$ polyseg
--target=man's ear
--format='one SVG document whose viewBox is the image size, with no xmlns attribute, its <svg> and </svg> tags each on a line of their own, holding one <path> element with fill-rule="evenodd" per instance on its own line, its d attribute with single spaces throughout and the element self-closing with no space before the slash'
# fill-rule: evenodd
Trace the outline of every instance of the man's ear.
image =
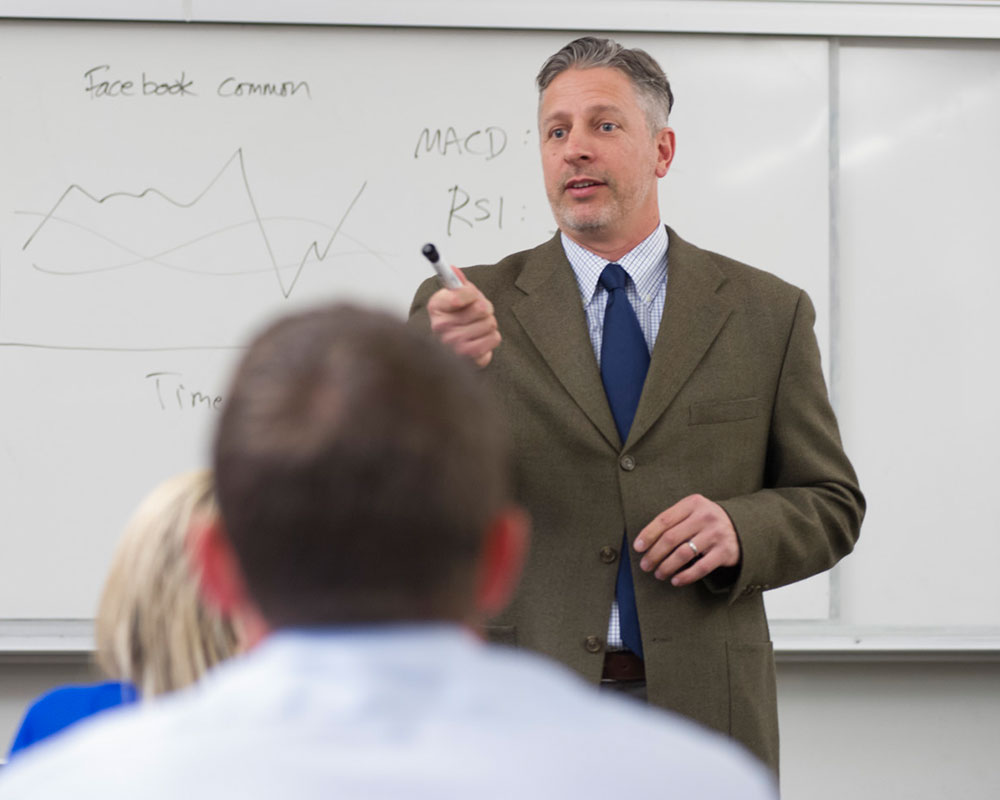
<svg viewBox="0 0 1000 800">
<path fill-rule="evenodd" d="M 188 535 L 187 544 L 191 561 L 198 576 L 200 593 L 205 604 L 216 609 L 224 616 L 231 617 L 237 614 L 247 605 L 248 599 L 245 582 L 235 553 L 232 548 L 221 521 L 218 517 L 203 517 L 194 521 Z"/>
<path fill-rule="evenodd" d="M 672 128 L 666 127 L 657 132 L 656 141 L 658 153 L 658 159 L 656 169 L 656 174 L 658 178 L 663 178 L 667 173 L 674 157 L 676 147 L 675 134 Z"/>
<path fill-rule="evenodd" d="M 509 506 L 500 512 L 489 527 L 484 538 L 475 590 L 476 610 L 480 615 L 489 618 L 497 615 L 505 608 L 512 596 L 520 577 L 529 542 L 530 521 L 527 512 L 518 506 Z"/>
<path fill-rule="evenodd" d="M 205 517 L 194 521 L 188 533 L 187 544 L 190 560 L 198 576 L 201 601 L 206 606 L 216 609 L 221 616 L 228 618 L 236 631 L 241 650 L 246 650 L 253 647 L 269 634 L 269 627 L 249 594 L 238 559 L 220 519 L 216 517 Z"/>
</svg>

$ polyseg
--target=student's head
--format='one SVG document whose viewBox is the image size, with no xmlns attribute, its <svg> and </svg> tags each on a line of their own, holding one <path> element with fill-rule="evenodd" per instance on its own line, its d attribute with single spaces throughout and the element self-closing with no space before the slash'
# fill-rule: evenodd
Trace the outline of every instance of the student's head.
<svg viewBox="0 0 1000 800">
<path fill-rule="evenodd" d="M 269 327 L 255 340 L 239 366 L 227 396 L 215 443 L 214 457 L 222 524 L 203 556 L 208 594 L 224 607 L 248 598 L 269 628 L 435 620 L 473 622 L 480 614 L 498 612 L 513 582 L 524 533 L 522 515 L 508 506 L 507 445 L 500 419 L 480 375 L 434 339 L 385 314 L 339 305 L 290 316 Z"/>
<path fill-rule="evenodd" d="M 192 527 L 210 519 L 217 513 L 211 472 L 203 470 L 175 476 L 155 488 L 138 506 L 117 547 L 98 607 L 95 632 L 98 662 L 112 678 L 133 682 L 144 697 L 175 690 L 195 682 L 208 668 L 236 652 L 238 639 L 230 622 L 213 609 L 203 605 L 198 592 L 198 580 L 188 556 L 187 539 Z"/>
</svg>

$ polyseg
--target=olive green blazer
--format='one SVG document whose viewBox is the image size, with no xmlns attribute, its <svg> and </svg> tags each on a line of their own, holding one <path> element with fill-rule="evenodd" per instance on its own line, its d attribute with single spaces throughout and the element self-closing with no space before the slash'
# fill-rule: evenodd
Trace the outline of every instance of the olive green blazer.
<svg viewBox="0 0 1000 800">
<path fill-rule="evenodd" d="M 721 504 L 732 519 L 742 544 L 741 566 L 717 571 L 697 585 L 676 588 L 639 570 L 635 551 L 629 552 L 645 654 L 648 700 L 733 736 L 777 770 L 778 742 L 774 659 L 761 592 L 827 570 L 853 548 L 865 507 L 854 471 L 844 453 L 823 378 L 813 326 L 815 313 L 807 294 L 772 275 L 688 244 L 669 228 L 669 262 L 665 308 L 640 402 L 626 443 L 619 440 L 588 334 L 579 289 L 558 236 L 537 248 L 509 256 L 495 265 L 469 268 L 465 273 L 494 304 L 503 341 L 485 371 L 506 410 L 514 443 L 517 494 L 534 518 L 532 544 L 518 594 L 490 631 L 493 638 L 535 650 L 564 662 L 593 683 L 599 682 L 623 526 L 630 540 L 657 514 L 684 497 L 697 492 Z M 426 301 L 440 286 L 434 277 L 419 287 L 411 312 L 414 323 L 427 325 Z"/>
</svg>

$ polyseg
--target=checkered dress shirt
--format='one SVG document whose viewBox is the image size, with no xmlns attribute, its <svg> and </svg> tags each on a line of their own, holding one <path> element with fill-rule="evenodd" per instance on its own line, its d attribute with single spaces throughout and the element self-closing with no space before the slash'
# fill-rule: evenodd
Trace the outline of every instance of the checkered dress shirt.
<svg viewBox="0 0 1000 800">
<path fill-rule="evenodd" d="M 636 314 L 648 348 L 652 352 L 663 314 L 667 279 L 668 252 L 668 236 L 665 228 L 661 223 L 647 238 L 616 262 L 622 266 L 627 275 L 626 294 Z M 561 241 L 578 283 L 587 320 L 589 333 L 596 360 L 599 367 L 605 309 L 609 292 L 599 284 L 599 277 L 609 261 L 587 250 L 562 233 Z M 607 638 L 607 650 L 622 650 L 617 601 L 612 602 Z"/>
</svg>

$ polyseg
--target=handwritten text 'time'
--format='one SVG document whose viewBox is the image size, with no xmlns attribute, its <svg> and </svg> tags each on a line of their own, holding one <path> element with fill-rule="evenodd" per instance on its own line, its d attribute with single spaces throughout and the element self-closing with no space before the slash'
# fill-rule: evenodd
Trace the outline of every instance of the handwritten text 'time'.
<svg viewBox="0 0 1000 800">
<path fill-rule="evenodd" d="M 223 400 L 220 395 L 207 394 L 184 385 L 184 377 L 181 373 L 165 371 L 149 372 L 143 377 L 151 384 L 155 394 L 155 399 L 162 411 L 179 411 L 220 410 Z"/>
<path fill-rule="evenodd" d="M 195 79 L 189 77 L 183 69 L 178 76 L 155 76 L 143 71 L 138 77 L 128 78 L 116 75 L 108 64 L 101 64 L 84 71 L 84 91 L 91 99 L 129 97 L 198 97 L 199 93 L 195 88 Z M 214 93 L 221 97 L 232 98 L 255 97 L 294 97 L 298 95 L 311 98 L 311 92 L 308 82 L 303 80 L 265 81 L 252 81 L 233 76 L 227 76 L 216 84 Z"/>
<path fill-rule="evenodd" d="M 424 128 L 419 135 L 414 152 L 415 159 L 422 155 L 435 154 L 446 156 L 451 154 L 479 156 L 489 160 L 498 157 L 507 147 L 507 134 L 503 129 L 496 126 L 490 126 L 483 129 L 478 129 L 461 136 L 455 128 L 450 126 L 445 129 L 436 129 Z"/>
</svg>

